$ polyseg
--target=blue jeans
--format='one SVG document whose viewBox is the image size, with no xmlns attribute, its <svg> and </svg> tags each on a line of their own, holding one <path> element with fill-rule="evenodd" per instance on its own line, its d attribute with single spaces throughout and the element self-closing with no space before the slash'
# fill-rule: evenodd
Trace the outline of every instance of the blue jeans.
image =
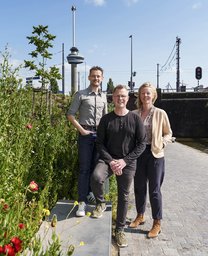
<svg viewBox="0 0 208 256">
<path fill-rule="evenodd" d="M 90 178 L 91 174 L 93 171 L 96 163 L 98 159 L 98 154 L 96 150 L 96 146 L 95 143 L 96 137 L 94 134 L 84 135 L 79 134 L 78 141 L 78 147 L 79 167 L 78 188 L 78 201 L 87 203 L 87 196 L 91 190 L 90 185 Z"/>
</svg>

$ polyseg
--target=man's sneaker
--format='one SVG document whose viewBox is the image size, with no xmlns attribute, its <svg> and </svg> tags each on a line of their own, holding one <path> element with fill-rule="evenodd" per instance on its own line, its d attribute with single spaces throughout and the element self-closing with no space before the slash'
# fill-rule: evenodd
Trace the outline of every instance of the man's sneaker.
<svg viewBox="0 0 208 256">
<path fill-rule="evenodd" d="M 96 207 L 93 211 L 91 217 L 94 218 L 98 218 L 102 217 L 102 213 L 106 210 L 106 204 L 104 203 L 99 203 L 101 204 L 97 204 Z"/>
<path fill-rule="evenodd" d="M 124 231 L 122 231 L 118 230 L 120 231 L 115 231 L 115 236 L 116 242 L 119 247 L 127 247 L 128 245 Z"/>
<path fill-rule="evenodd" d="M 93 193 L 91 191 L 87 197 L 88 203 L 90 204 L 94 204 L 95 205 L 96 204 L 96 200 Z"/>
<path fill-rule="evenodd" d="M 76 216 L 78 217 L 82 217 L 85 216 L 85 210 L 86 206 L 85 202 L 79 202 L 78 209 L 76 212 Z"/>
</svg>

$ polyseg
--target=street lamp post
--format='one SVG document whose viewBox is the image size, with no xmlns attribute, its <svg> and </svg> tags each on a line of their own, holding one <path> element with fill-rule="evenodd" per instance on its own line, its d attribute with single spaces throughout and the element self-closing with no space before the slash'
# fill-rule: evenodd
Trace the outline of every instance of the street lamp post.
<svg viewBox="0 0 208 256">
<path fill-rule="evenodd" d="M 131 40 L 131 55 L 130 53 L 131 61 L 131 72 L 129 85 L 130 89 L 130 92 L 133 92 L 134 84 L 133 80 L 133 76 L 137 75 L 136 74 L 136 72 L 133 72 L 133 37 L 131 34 L 129 37 Z"/>
<path fill-rule="evenodd" d="M 159 88 L 159 64 L 157 64 L 157 88 Z"/>
<path fill-rule="evenodd" d="M 85 89 L 86 87 L 86 81 L 87 77 L 86 72 L 86 61 L 84 62 L 85 66 Z"/>
<path fill-rule="evenodd" d="M 130 84 L 130 91 L 134 90 L 133 89 L 133 39 L 132 35 L 130 35 L 131 43 L 131 69 Z"/>
<path fill-rule="evenodd" d="M 64 58 L 64 43 L 62 43 L 62 94 L 65 94 L 65 73 Z"/>
</svg>

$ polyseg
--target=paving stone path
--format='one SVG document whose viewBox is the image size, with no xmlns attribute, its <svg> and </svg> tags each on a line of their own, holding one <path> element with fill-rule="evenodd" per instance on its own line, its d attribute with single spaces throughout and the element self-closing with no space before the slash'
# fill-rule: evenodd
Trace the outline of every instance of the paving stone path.
<svg viewBox="0 0 208 256">
<path fill-rule="evenodd" d="M 75 213 L 76 209 L 74 209 L 70 217 L 66 219 L 67 214 L 73 206 L 73 202 L 65 202 L 60 201 L 52 211 L 58 215 L 58 221 L 56 230 L 62 241 L 63 255 L 66 255 L 67 248 L 70 244 L 74 244 L 76 248 L 74 255 L 77 256 L 172 256 L 208 256 L 208 154 L 176 142 L 166 147 L 166 172 L 164 182 L 162 187 L 163 199 L 163 209 L 162 232 L 156 239 L 147 239 L 146 235 L 152 224 L 150 206 L 148 201 L 146 213 L 146 223 L 137 229 L 128 229 L 128 222 L 135 218 L 136 214 L 134 201 L 133 186 L 132 187 L 130 198 L 130 206 L 127 217 L 127 224 L 125 230 L 129 245 L 128 247 L 116 250 L 113 238 L 111 241 L 111 220 L 112 216 L 111 211 L 111 204 L 108 208 L 108 211 L 104 213 L 102 218 L 95 220 L 86 216 L 82 218 L 76 218 Z M 43 224 L 39 232 L 46 242 L 45 229 Z M 92 211 L 93 206 L 89 206 L 89 211 Z M 52 234 L 47 231 L 47 236 Z"/>
<path fill-rule="evenodd" d="M 49 220 L 51 220 L 54 214 L 58 215 L 57 216 L 57 222 L 56 227 L 51 227 L 50 221 L 44 221 L 41 226 L 37 236 L 41 237 L 44 249 L 50 244 L 52 240 L 52 236 L 53 232 L 60 238 L 61 244 L 61 248 L 62 252 L 61 256 L 66 256 L 69 246 L 73 245 L 75 248 L 73 256 L 107 256 L 111 255 L 111 236 L 112 217 L 111 204 L 107 202 L 107 208 L 102 218 L 98 219 L 94 219 L 89 216 L 80 217 L 76 217 L 77 205 L 74 209 L 74 202 L 65 200 L 59 200 L 55 206 L 52 210 Z M 95 207 L 91 205 L 88 205 L 86 211 L 90 213 Z"/>
<path fill-rule="evenodd" d="M 119 254 L 121 256 L 208 256 L 208 154 L 202 152 L 182 144 L 176 142 L 166 147 L 166 172 L 164 182 L 162 187 L 163 199 L 163 211 L 162 232 L 157 239 L 147 239 L 146 235 L 152 224 L 149 201 L 148 200 L 146 215 L 146 223 L 138 228 L 133 230 L 126 227 L 125 231 L 128 239 L 129 246 L 126 248 L 121 248 Z M 130 222 L 136 215 L 133 192 L 133 186 L 130 198 L 130 208 L 128 212 L 128 218 Z"/>
</svg>

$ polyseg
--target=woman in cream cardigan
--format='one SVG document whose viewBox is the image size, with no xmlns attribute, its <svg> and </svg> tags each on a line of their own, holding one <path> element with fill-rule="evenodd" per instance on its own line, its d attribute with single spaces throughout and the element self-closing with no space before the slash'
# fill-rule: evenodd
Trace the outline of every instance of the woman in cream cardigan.
<svg viewBox="0 0 208 256">
<path fill-rule="evenodd" d="M 137 215 L 134 221 L 130 223 L 129 227 L 133 228 L 137 227 L 145 222 L 145 216 L 144 216 L 146 204 L 147 190 L 147 184 L 149 187 L 149 196 L 152 213 L 153 223 L 151 230 L 148 232 L 147 237 L 152 238 L 157 237 L 161 230 L 162 208 L 162 200 L 161 187 L 163 182 L 165 170 L 164 151 L 165 146 L 170 142 L 172 142 L 172 132 L 167 114 L 165 111 L 154 106 L 154 104 L 157 98 L 157 92 L 155 87 L 151 85 L 148 81 L 147 83 L 142 84 L 138 91 L 138 99 L 137 101 L 138 109 L 134 110 L 141 118 L 144 124 L 146 132 L 146 149 L 139 158 L 137 164 L 137 169 L 134 181 L 134 187 Z"/>
</svg>

